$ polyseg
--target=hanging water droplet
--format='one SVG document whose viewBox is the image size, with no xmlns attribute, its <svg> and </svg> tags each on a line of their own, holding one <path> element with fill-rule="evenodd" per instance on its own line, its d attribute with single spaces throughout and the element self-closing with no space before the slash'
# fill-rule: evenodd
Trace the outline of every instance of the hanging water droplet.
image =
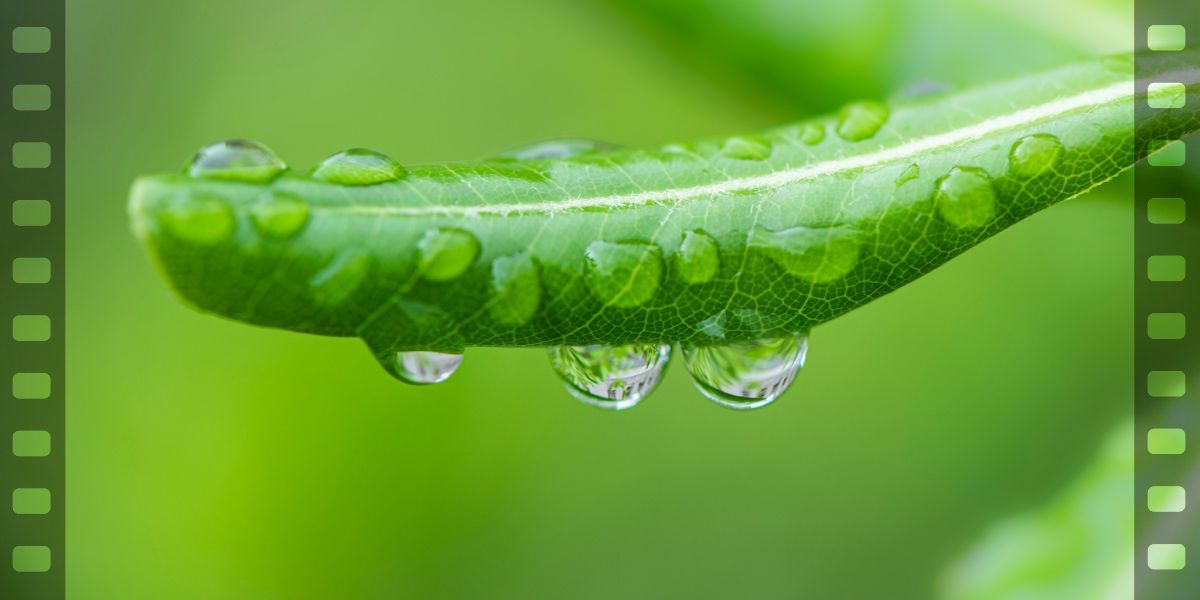
<svg viewBox="0 0 1200 600">
<path fill-rule="evenodd" d="M 692 230 L 684 233 L 682 242 L 676 257 L 676 271 L 681 280 L 691 284 L 700 284 L 710 282 L 716 275 L 720 265 L 719 249 L 716 240 L 702 230 Z"/>
<path fill-rule="evenodd" d="M 404 175 L 406 169 L 393 159 L 383 154 L 368 149 L 356 148 L 338 153 L 324 160 L 313 172 L 313 177 L 318 180 L 339 185 L 356 186 L 372 185 L 396 180 Z"/>
<path fill-rule="evenodd" d="M 487 306 L 490 315 L 498 322 L 506 325 L 517 326 L 523 325 L 534 317 L 540 305 L 541 294 L 539 273 L 537 265 L 529 255 L 522 254 L 497 258 L 492 265 L 491 297 Z"/>
<path fill-rule="evenodd" d="M 836 131 L 839 136 L 848 141 L 861 141 L 873 137 L 887 121 L 890 111 L 885 105 L 875 102 L 858 102 L 847 105 L 838 113 L 839 121 Z"/>
<path fill-rule="evenodd" d="M 1010 172 L 1017 177 L 1027 179 L 1039 176 L 1053 169 L 1060 161 L 1064 151 L 1064 146 L 1058 138 L 1052 135 L 1044 134 L 1036 134 L 1021 138 L 1012 147 L 1009 154 L 1009 162 Z"/>
<path fill-rule="evenodd" d="M 188 166 L 188 174 L 194 177 L 254 183 L 265 183 L 271 181 L 288 167 L 268 148 L 256 142 L 245 140 L 230 140 L 203 147 L 193 158 Z"/>
<path fill-rule="evenodd" d="M 825 139 L 825 128 L 817 124 L 806 124 L 799 134 L 798 138 L 803 144 L 810 145 L 816 145 Z"/>
<path fill-rule="evenodd" d="M 423 278 L 430 281 L 443 282 L 452 280 L 463 274 L 474 262 L 480 252 L 480 243 L 473 235 L 463 230 L 450 228 L 438 228 L 427 231 L 418 243 L 419 257 L 419 269 Z"/>
<path fill-rule="evenodd" d="M 590 405 L 617 410 L 623 410 L 634 406 L 652 392 L 657 385 L 670 356 L 670 345 L 648 344 L 632 344 L 617 346 L 564 346 L 554 347 L 549 350 L 552 365 L 565 382 L 567 390 L 580 401 Z"/>
<path fill-rule="evenodd" d="M 309 205 L 297 197 L 286 192 L 272 191 L 267 194 L 265 198 L 251 207 L 250 212 L 251 221 L 256 231 L 264 237 L 281 241 L 292 238 L 305 228 L 309 218 L 310 212 Z"/>
<path fill-rule="evenodd" d="M 724 157 L 740 160 L 766 160 L 770 155 L 772 149 L 770 143 L 763 139 L 752 137 L 736 137 L 726 140 L 720 152 Z"/>
<path fill-rule="evenodd" d="M 908 182 L 917 179 L 920 174 L 919 164 L 912 163 L 903 170 L 896 178 L 895 185 L 898 187 Z"/>
<path fill-rule="evenodd" d="M 995 217 L 996 193 L 989 175 L 982 169 L 974 167 L 955 167 L 945 176 L 938 180 L 936 187 L 935 202 L 937 210 L 941 217 L 954 226 L 965 229 L 975 229 L 987 224 Z"/>
<path fill-rule="evenodd" d="M 598 241 L 589 245 L 586 250 L 585 281 L 592 294 L 606 305 L 627 308 L 639 306 L 652 298 L 659 288 L 663 269 L 662 252 L 657 246 L 638 242 L 615 243 Z"/>
<path fill-rule="evenodd" d="M 724 343 L 719 345 L 699 346 L 684 343 L 681 348 L 686 366 L 700 392 L 717 404 L 737 410 L 755 409 L 769 404 L 785 392 L 804 363 L 808 342 L 806 335 L 799 335 L 779 338 Z"/>
<path fill-rule="evenodd" d="M 232 208 L 222 199 L 205 193 L 193 192 L 168 204 L 159 216 L 160 221 L 169 233 L 175 238 L 198 246 L 212 246 L 228 240 L 233 236 L 237 222 Z"/>
<path fill-rule="evenodd" d="M 503 159 L 522 161 L 561 159 L 614 150 L 618 148 L 618 145 L 587 139 L 559 139 L 545 141 L 522 147 L 500 154 L 498 158 Z"/>
<path fill-rule="evenodd" d="M 456 354 L 422 351 L 395 352 L 395 374 L 405 382 L 417 385 L 426 385 L 440 383 L 448 379 L 457 370 L 463 359 L 463 354 Z"/>
<path fill-rule="evenodd" d="M 858 264 L 862 244 L 859 230 L 847 227 L 810 228 L 801 226 L 779 231 L 756 229 L 750 241 L 750 247 L 758 249 L 790 275 L 809 280 L 815 283 L 828 283 L 844 277 Z"/>
</svg>

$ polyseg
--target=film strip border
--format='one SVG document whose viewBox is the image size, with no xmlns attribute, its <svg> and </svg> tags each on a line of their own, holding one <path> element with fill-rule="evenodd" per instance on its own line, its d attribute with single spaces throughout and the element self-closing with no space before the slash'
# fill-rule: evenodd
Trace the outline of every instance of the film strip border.
<svg viewBox="0 0 1200 600">
<path fill-rule="evenodd" d="M 1136 145 L 1153 153 L 1135 169 L 1134 247 L 1135 251 L 1134 341 L 1136 454 L 1135 465 L 1135 597 L 1139 599 L 1195 598 L 1200 585 L 1200 506 L 1188 506 L 1200 500 L 1200 331 L 1196 327 L 1200 314 L 1188 314 L 1200 306 L 1200 198 L 1193 196 L 1200 184 L 1200 139 L 1155 140 L 1142 127 L 1164 111 L 1194 109 L 1200 98 L 1182 82 L 1154 80 L 1144 58 L 1196 47 L 1200 31 L 1200 13 L 1192 3 L 1175 0 L 1137 0 L 1135 6 L 1135 38 L 1141 60 L 1134 59 L 1139 99 L 1134 109 Z"/>
<path fill-rule="evenodd" d="M 64 446 L 65 416 L 64 390 L 65 372 L 65 109 L 64 0 L 3 0 L 0 5 L 0 73 L 8 100 L 0 110 L 0 188 L 6 213 L 0 221 L 0 244 L 7 273 L 0 277 L 0 321 L 9 330 L 0 335 L 0 363 L 3 379 L 12 385 L 0 400 L 0 478 L 4 496 L 0 504 L 0 597 L 7 599 L 65 598 L 65 477 Z"/>
</svg>

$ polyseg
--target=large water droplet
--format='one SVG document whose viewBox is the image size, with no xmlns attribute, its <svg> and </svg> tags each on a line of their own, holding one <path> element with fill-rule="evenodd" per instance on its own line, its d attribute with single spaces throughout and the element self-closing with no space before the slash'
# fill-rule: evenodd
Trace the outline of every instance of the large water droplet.
<svg viewBox="0 0 1200 600">
<path fill-rule="evenodd" d="M 350 249 L 343 251 L 336 256 L 309 281 L 310 293 L 317 304 L 328 306 L 340 304 L 353 295 L 366 279 L 370 272 L 372 261 L 370 255 L 361 250 Z"/>
<path fill-rule="evenodd" d="M 516 326 L 524 325 L 535 316 L 540 305 L 541 294 L 539 273 L 537 265 L 528 255 L 522 254 L 497 258 L 492 265 L 491 297 L 487 306 L 489 313 L 496 321 L 505 325 Z"/>
<path fill-rule="evenodd" d="M 619 146 L 609 143 L 586 139 L 560 139 L 540 142 L 503 153 L 498 158 L 511 160 L 526 161 L 560 159 L 568 158 L 601 152 L 615 150 Z"/>
<path fill-rule="evenodd" d="M 260 201 L 251 207 L 250 212 L 251 221 L 256 231 L 264 237 L 280 241 L 290 239 L 303 230 L 309 219 L 310 211 L 308 204 L 293 195 L 278 191 L 271 191 Z"/>
<path fill-rule="evenodd" d="M 430 281 L 443 282 L 452 280 L 463 274 L 473 263 L 480 253 L 480 242 L 471 234 L 463 230 L 448 228 L 439 228 L 427 231 L 418 243 L 419 257 L 419 269 L 423 278 Z"/>
<path fill-rule="evenodd" d="M 463 359 L 463 355 L 423 351 L 410 351 L 395 353 L 395 373 L 399 378 L 408 383 L 418 385 L 426 385 L 440 383 L 446 380 L 457 370 Z"/>
<path fill-rule="evenodd" d="M 716 240 L 702 230 L 692 230 L 684 233 L 682 242 L 675 258 L 676 271 L 681 280 L 691 284 L 700 284 L 710 282 L 716 275 L 720 265 L 719 249 Z"/>
<path fill-rule="evenodd" d="M 159 218 L 166 230 L 174 237 L 183 241 L 200 246 L 211 246 L 230 240 L 236 228 L 236 219 L 232 208 L 220 198 L 202 193 L 191 193 L 172 202 L 164 209 Z"/>
<path fill-rule="evenodd" d="M 1058 138 L 1052 135 L 1044 134 L 1036 134 L 1021 138 L 1013 146 L 1009 154 L 1009 162 L 1010 172 L 1015 176 L 1026 179 L 1036 177 L 1045 173 L 1057 166 L 1064 152 L 1064 146 Z"/>
<path fill-rule="evenodd" d="M 836 131 L 839 136 L 848 141 L 861 141 L 873 137 L 887 121 L 890 111 L 885 105 L 875 102 L 858 102 L 847 105 L 838 113 L 839 121 Z"/>
<path fill-rule="evenodd" d="M 733 137 L 725 141 L 720 152 L 723 156 L 739 160 L 765 160 L 770 156 L 772 149 L 770 143 L 760 138 L 750 137 Z"/>
<path fill-rule="evenodd" d="M 983 169 L 972 167 L 955 167 L 937 182 L 935 197 L 936 208 L 941 217 L 954 226 L 965 229 L 975 229 L 988 223 L 995 217 L 996 193 L 989 175 Z"/>
<path fill-rule="evenodd" d="M 618 346 L 561 346 L 551 348 L 549 352 L 553 367 L 563 379 L 569 392 L 582 402 L 595 406 L 617 410 L 624 410 L 635 405 L 652 392 L 657 385 L 670 356 L 670 346 L 655 344 L 633 344 Z"/>
<path fill-rule="evenodd" d="M 288 167 L 268 148 L 256 142 L 245 140 L 229 140 L 204 147 L 194 157 L 188 167 L 188 174 L 194 177 L 254 183 L 265 183 L 273 180 Z"/>
<path fill-rule="evenodd" d="M 592 294 L 606 305 L 627 308 L 639 306 L 653 297 L 659 288 L 663 269 L 662 252 L 657 246 L 635 242 L 616 243 L 597 241 L 588 246 L 586 252 L 585 281 Z"/>
<path fill-rule="evenodd" d="M 371 185 L 396 180 L 404 175 L 405 169 L 393 159 L 383 154 L 368 149 L 356 148 L 338 153 L 324 160 L 313 172 L 313 177 L 319 180 L 340 185 L 355 186 Z"/>
<path fill-rule="evenodd" d="M 685 344 L 681 346 L 685 363 L 699 391 L 714 402 L 732 409 L 743 410 L 758 408 L 769 404 L 785 392 L 804 363 L 808 342 L 806 335 L 726 343 L 718 345 L 700 346 Z"/>
<path fill-rule="evenodd" d="M 818 283 L 828 283 L 842 278 L 856 266 L 859 260 L 861 244 L 861 233 L 856 229 L 841 226 L 824 228 L 796 227 L 779 231 L 756 229 L 749 245 L 759 250 L 789 274 Z"/>
</svg>

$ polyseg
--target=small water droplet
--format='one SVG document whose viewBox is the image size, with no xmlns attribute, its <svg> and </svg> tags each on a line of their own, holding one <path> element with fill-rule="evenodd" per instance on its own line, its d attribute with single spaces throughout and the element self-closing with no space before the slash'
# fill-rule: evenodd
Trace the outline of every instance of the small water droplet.
<svg viewBox="0 0 1200 600">
<path fill-rule="evenodd" d="M 524 325 L 534 317 L 540 305 L 541 294 L 539 270 L 536 263 L 527 255 L 521 254 L 497 258 L 492 265 L 491 297 L 487 306 L 489 312 L 493 319 L 502 324 L 512 326 Z"/>
<path fill-rule="evenodd" d="M 313 172 L 313 177 L 318 180 L 339 185 L 356 186 L 372 185 L 396 180 L 404 175 L 406 169 L 393 159 L 383 154 L 368 149 L 356 148 L 337 153 L 324 160 Z"/>
<path fill-rule="evenodd" d="M 159 218 L 163 225 L 172 236 L 183 241 L 200 246 L 212 246 L 229 240 L 236 229 L 236 219 L 232 208 L 220 198 L 202 193 L 191 193 L 166 205 Z"/>
<path fill-rule="evenodd" d="M 983 169 L 973 167 L 955 167 L 945 176 L 938 180 L 936 187 L 935 202 L 937 210 L 941 217 L 954 226 L 965 229 L 973 229 L 984 226 L 995 217 L 996 193 L 990 177 Z"/>
<path fill-rule="evenodd" d="M 720 265 L 720 257 L 719 250 L 716 240 L 702 230 L 692 230 L 684 233 L 682 242 L 675 260 L 676 271 L 682 280 L 691 284 L 700 284 L 710 282 L 716 275 Z"/>
<path fill-rule="evenodd" d="M 250 217 L 255 230 L 264 237 L 281 241 L 289 239 L 298 234 L 307 224 L 310 214 L 309 205 L 295 196 L 285 192 L 271 191 L 264 198 L 250 208 Z"/>
<path fill-rule="evenodd" d="M 463 359 L 463 355 L 423 351 L 395 352 L 395 373 L 399 378 L 408 383 L 418 385 L 426 385 L 440 383 L 448 379 L 457 370 Z"/>
<path fill-rule="evenodd" d="M 898 187 L 908 182 L 917 179 L 920 174 L 919 164 L 912 163 L 903 170 L 896 178 L 895 185 Z"/>
<path fill-rule="evenodd" d="M 565 382 L 567 390 L 580 401 L 590 405 L 617 410 L 627 409 L 637 404 L 655 389 L 669 359 L 671 349 L 669 345 L 649 344 L 632 344 L 617 346 L 564 346 L 554 347 L 549 350 L 552 365 Z"/>
<path fill-rule="evenodd" d="M 861 141 L 873 137 L 882 127 L 886 122 L 891 112 L 885 105 L 875 102 L 858 102 L 847 105 L 838 113 L 839 121 L 836 131 L 839 136 L 848 141 Z"/>
<path fill-rule="evenodd" d="M 736 137 L 726 140 L 720 152 L 724 157 L 740 160 L 765 160 L 770 156 L 772 148 L 769 142 L 760 138 L 748 137 Z"/>
<path fill-rule="evenodd" d="M 816 124 L 808 124 L 803 127 L 798 138 L 803 144 L 810 145 L 815 145 L 824 140 L 826 134 L 823 126 Z"/>
<path fill-rule="evenodd" d="M 779 338 L 724 343 L 717 345 L 698 346 L 685 343 L 681 346 L 686 366 L 700 392 L 717 404 L 737 410 L 755 409 L 769 404 L 785 392 L 804 363 L 808 344 L 807 335 L 799 335 Z"/>
<path fill-rule="evenodd" d="M 288 168 L 270 149 L 258 143 L 247 140 L 229 140 L 204 147 L 194 157 L 188 167 L 188 174 L 193 177 L 254 183 L 265 183 L 271 181 Z"/>
<path fill-rule="evenodd" d="M 749 245 L 758 249 L 790 275 L 806 279 L 815 283 L 828 283 L 842 278 L 856 266 L 859 260 L 862 234 L 856 229 L 845 227 L 810 228 L 801 226 L 779 231 L 756 229 Z"/>
<path fill-rule="evenodd" d="M 606 305 L 627 308 L 639 306 L 652 298 L 659 288 L 663 269 L 662 251 L 656 246 L 637 242 L 617 243 L 598 241 L 589 245 L 586 250 L 585 281 L 593 295 Z"/>
<path fill-rule="evenodd" d="M 420 254 L 419 269 L 424 279 L 439 282 L 449 281 L 462 275 L 474 262 L 480 252 L 480 242 L 471 234 L 463 230 L 448 228 L 438 228 L 427 231 L 418 243 L 418 249 Z"/>
<path fill-rule="evenodd" d="M 618 145 L 593 140 L 581 139 L 562 139 L 545 141 L 511 150 L 501 154 L 498 158 L 521 161 L 548 160 L 569 158 L 618 149 Z"/>
<path fill-rule="evenodd" d="M 1018 177 L 1028 179 L 1044 174 L 1057 166 L 1064 152 L 1064 146 L 1058 138 L 1052 135 L 1044 134 L 1036 134 L 1021 138 L 1012 147 L 1009 154 L 1009 164 L 1011 173 Z"/>
<path fill-rule="evenodd" d="M 350 297 L 366 279 L 371 269 L 372 258 L 364 250 L 344 250 L 336 256 L 309 281 L 310 292 L 317 304 L 328 306 L 338 305 Z"/>
</svg>

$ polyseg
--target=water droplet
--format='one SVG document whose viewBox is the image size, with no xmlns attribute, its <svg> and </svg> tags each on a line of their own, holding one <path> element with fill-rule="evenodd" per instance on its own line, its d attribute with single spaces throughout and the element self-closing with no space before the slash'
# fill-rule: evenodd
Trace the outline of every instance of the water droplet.
<svg viewBox="0 0 1200 600">
<path fill-rule="evenodd" d="M 693 230 L 685 232 L 678 252 L 675 257 L 676 272 L 683 281 L 692 284 L 700 284 L 710 282 L 716 275 L 720 265 L 719 249 L 716 240 L 702 230 Z"/>
<path fill-rule="evenodd" d="M 231 238 L 236 228 L 236 219 L 232 208 L 220 198 L 202 193 L 191 193 L 170 203 L 160 215 L 161 222 L 172 236 L 183 241 L 200 246 L 211 246 L 224 242 Z"/>
<path fill-rule="evenodd" d="M 912 163 L 903 170 L 897 177 L 895 184 L 898 187 L 908 182 L 917 179 L 920 174 L 919 164 Z"/>
<path fill-rule="evenodd" d="M 770 143 L 760 138 L 746 137 L 736 137 L 726 140 L 720 152 L 724 157 L 740 160 L 766 160 L 770 155 L 772 149 Z"/>
<path fill-rule="evenodd" d="M 269 148 L 256 142 L 245 140 L 229 140 L 204 147 L 194 157 L 188 167 L 188 174 L 194 177 L 252 183 L 265 183 L 271 181 L 288 168 Z"/>
<path fill-rule="evenodd" d="M 356 186 L 372 185 L 396 180 L 404 175 L 406 169 L 393 159 L 383 154 L 367 149 L 355 148 L 338 153 L 324 160 L 313 172 L 313 177 L 318 180 L 339 185 Z"/>
<path fill-rule="evenodd" d="M 427 231 L 418 243 L 418 249 L 420 254 L 419 269 L 424 279 L 439 282 L 449 281 L 462 275 L 473 263 L 480 253 L 480 242 L 471 234 L 463 230 L 448 228 L 439 228 Z"/>
<path fill-rule="evenodd" d="M 670 346 L 655 344 L 633 344 L 618 346 L 564 346 L 554 347 L 549 350 L 552 365 L 565 382 L 567 390 L 578 399 L 590 405 L 617 410 L 631 408 L 652 392 L 657 385 L 670 356 Z"/>
<path fill-rule="evenodd" d="M 737 410 L 755 409 L 769 404 L 785 392 L 804 363 L 808 342 L 806 335 L 725 343 L 717 345 L 700 346 L 685 344 L 681 346 L 686 366 L 700 392 L 720 405 Z"/>
<path fill-rule="evenodd" d="M 618 148 L 618 145 L 587 139 L 561 139 L 540 142 L 503 153 L 498 158 L 521 161 L 561 159 L 614 150 Z"/>
<path fill-rule="evenodd" d="M 1064 146 L 1058 138 L 1052 135 L 1044 134 L 1036 134 L 1021 138 L 1013 146 L 1009 154 L 1009 164 L 1011 173 L 1018 177 L 1026 179 L 1036 177 L 1045 173 L 1057 166 L 1064 152 Z"/>
<path fill-rule="evenodd" d="M 861 141 L 873 137 L 887 121 L 890 111 L 885 105 L 875 102 L 858 102 L 847 105 L 838 113 L 839 121 L 836 131 L 839 136 L 848 141 Z"/>
<path fill-rule="evenodd" d="M 856 266 L 859 260 L 862 234 L 856 229 L 838 226 L 825 228 L 796 227 L 779 231 L 756 229 L 749 245 L 758 249 L 790 275 L 806 279 L 815 283 L 828 283 L 842 278 Z"/>
<path fill-rule="evenodd" d="M 371 256 L 360 250 L 345 250 L 336 256 L 308 282 L 314 301 L 318 304 L 328 306 L 338 305 L 350 297 L 366 279 L 371 269 Z"/>
<path fill-rule="evenodd" d="M 815 145 L 824 140 L 826 134 L 823 126 L 815 124 L 806 124 L 797 138 L 804 144 L 809 145 Z"/>
<path fill-rule="evenodd" d="M 970 229 L 981 227 L 991 221 L 995 214 L 996 194 L 989 175 L 983 169 L 972 167 L 955 167 L 945 176 L 938 180 L 936 187 L 935 204 L 940 216 L 951 224 L 959 228 Z"/>
<path fill-rule="evenodd" d="M 395 352 L 395 373 L 399 378 L 408 383 L 418 385 L 426 385 L 440 383 L 448 379 L 457 370 L 463 359 L 463 354 L 456 354 L 422 351 Z"/>
<path fill-rule="evenodd" d="M 606 305 L 627 308 L 639 306 L 653 297 L 659 288 L 663 269 L 662 252 L 657 246 L 635 242 L 616 243 L 597 241 L 588 246 L 586 252 L 585 280 L 593 295 Z"/>
<path fill-rule="evenodd" d="M 290 194 L 278 191 L 271 191 L 264 199 L 253 205 L 250 209 L 250 215 L 252 223 L 258 233 L 264 237 L 280 241 L 290 239 L 299 233 L 307 224 L 310 214 L 309 206 L 305 202 Z"/>
<path fill-rule="evenodd" d="M 517 326 L 523 325 L 534 317 L 540 305 L 541 294 L 539 273 L 537 265 L 528 255 L 522 254 L 497 258 L 492 265 L 492 280 L 491 284 L 492 296 L 487 306 L 489 312 L 493 319 L 504 325 Z"/>
</svg>

